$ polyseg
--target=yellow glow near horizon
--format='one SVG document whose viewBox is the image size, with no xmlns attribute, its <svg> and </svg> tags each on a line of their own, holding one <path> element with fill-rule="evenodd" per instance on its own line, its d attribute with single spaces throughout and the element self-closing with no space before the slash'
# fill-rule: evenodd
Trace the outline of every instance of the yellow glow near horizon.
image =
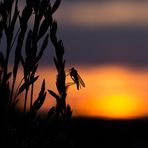
<svg viewBox="0 0 148 148">
<path fill-rule="evenodd" d="M 102 101 L 100 102 L 98 107 L 100 108 L 100 112 L 105 115 L 102 116 L 106 117 L 105 116 L 117 118 L 130 118 L 136 116 L 137 116 L 142 113 L 141 112 L 139 106 L 140 101 L 137 100 L 135 95 L 134 99 L 133 96 L 132 96 L 125 94 L 115 94 L 111 96 L 107 96 L 106 98 L 102 99 Z"/>
<path fill-rule="evenodd" d="M 89 68 L 80 67 L 78 70 L 83 79 L 86 84 L 86 87 L 78 91 L 74 85 L 68 89 L 67 103 L 71 105 L 73 111 L 73 115 L 76 116 L 102 117 L 108 118 L 125 119 L 137 118 L 145 116 L 148 116 L 148 70 L 143 71 L 141 70 L 127 69 L 129 68 L 118 66 L 102 66 L 94 68 L 89 69 Z M 36 90 L 34 96 L 36 98 L 40 89 L 41 83 L 44 77 L 46 80 L 46 90 L 49 89 L 55 90 L 56 73 L 51 67 L 50 72 L 46 67 L 41 69 L 38 73 L 40 76 L 39 82 L 36 86 Z M 41 110 L 42 111 L 48 111 L 50 107 L 56 101 L 47 93 L 47 98 Z M 20 108 L 23 104 L 23 100 L 20 104 Z M 67 80 L 70 81 L 70 79 Z"/>
</svg>

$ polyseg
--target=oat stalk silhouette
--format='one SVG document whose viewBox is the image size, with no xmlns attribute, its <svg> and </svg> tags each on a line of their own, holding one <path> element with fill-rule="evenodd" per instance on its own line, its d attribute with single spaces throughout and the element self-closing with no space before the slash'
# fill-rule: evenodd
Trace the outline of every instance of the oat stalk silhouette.
<svg viewBox="0 0 148 148">
<path fill-rule="evenodd" d="M 20 0 L 4 0 L 0 2 L 0 44 L 2 45 L 5 40 L 7 47 L 1 46 L 0 51 L 0 117 L 2 120 L 3 124 L 6 128 L 0 129 L 5 132 L 7 127 L 12 127 L 11 123 L 14 123 L 15 113 L 16 107 L 19 101 L 24 101 L 23 114 L 22 118 L 23 120 L 22 126 L 27 130 L 24 132 L 29 132 L 30 126 L 38 121 L 37 114 L 46 99 L 45 80 L 43 80 L 38 97 L 34 98 L 35 85 L 39 77 L 36 72 L 38 68 L 39 63 L 44 53 L 45 49 L 49 48 L 48 45 L 50 39 L 55 49 L 55 57 L 53 58 L 54 62 L 57 72 L 56 86 L 58 91 L 58 94 L 49 88 L 48 93 L 56 99 L 56 107 L 52 106 L 49 110 L 47 119 L 51 119 L 54 115 L 55 119 L 62 119 L 65 123 L 71 119 L 72 115 L 72 111 L 70 105 L 66 103 L 67 91 L 68 87 L 74 84 L 76 84 L 78 90 L 80 87 L 80 85 L 85 86 L 84 82 L 80 77 L 75 69 L 72 67 L 66 75 L 65 66 L 64 51 L 65 51 L 62 40 L 59 40 L 57 36 L 57 30 L 58 26 L 56 21 L 54 20 L 53 15 L 57 10 L 61 4 L 61 0 L 55 0 L 54 2 L 49 0 L 26 0 L 24 8 L 20 11 L 19 4 Z M 23 75 L 18 85 L 17 79 L 19 68 L 23 68 Z M 66 79 L 67 75 L 71 77 L 73 82 L 69 84 Z M 10 57 L 14 52 L 14 63 L 10 62 Z M 33 20 L 33 25 L 31 28 L 29 25 L 30 20 Z M 27 102 L 30 101 L 30 107 L 27 111 Z M 9 69 L 10 65 L 12 66 L 12 70 Z M 23 99 L 22 94 L 25 94 Z"/>
</svg>

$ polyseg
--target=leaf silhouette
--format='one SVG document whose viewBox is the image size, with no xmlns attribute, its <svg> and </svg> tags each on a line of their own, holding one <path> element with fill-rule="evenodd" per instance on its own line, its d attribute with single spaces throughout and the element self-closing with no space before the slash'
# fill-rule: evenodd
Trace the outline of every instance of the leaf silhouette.
<svg viewBox="0 0 148 148">
<path fill-rule="evenodd" d="M 26 57 L 30 57 L 31 52 L 30 51 L 32 47 L 32 42 L 33 32 L 30 30 L 29 30 L 26 41 L 25 49 L 26 55 Z"/>
<path fill-rule="evenodd" d="M 50 0 L 42 0 L 40 4 L 42 11 L 41 9 L 42 13 L 44 10 L 44 13 L 46 13 L 48 9 L 49 10 L 50 9 L 51 11 Z"/>
<path fill-rule="evenodd" d="M 57 60 L 56 57 L 53 58 L 56 68 L 59 69 L 58 66 Z"/>
<path fill-rule="evenodd" d="M 35 60 L 35 62 L 38 62 L 42 56 L 48 44 L 49 34 L 47 34 L 45 38 L 41 47 L 41 49 Z"/>
<path fill-rule="evenodd" d="M 33 105 L 30 110 L 28 114 L 31 119 L 34 119 L 34 117 L 39 109 L 40 109 L 43 104 L 45 100 L 46 95 L 45 88 L 45 80 L 43 80 L 40 92 L 38 97 L 33 104 Z"/>
<path fill-rule="evenodd" d="M 28 82 L 24 82 L 19 89 L 18 94 L 17 92 L 17 96 L 20 94 L 27 88 L 37 80 L 39 76 L 37 76 L 33 78 L 29 81 L 31 82 L 26 83 Z"/>
<path fill-rule="evenodd" d="M 57 10 L 61 2 L 61 0 L 56 0 L 55 3 L 54 3 L 52 8 L 51 11 L 52 14 Z"/>
<path fill-rule="evenodd" d="M 0 65 L 3 69 L 5 65 L 5 60 L 4 56 L 2 52 L 0 52 Z"/>
<path fill-rule="evenodd" d="M 50 94 L 57 100 L 59 100 L 59 96 L 54 92 L 52 90 L 48 90 L 49 94 Z"/>
<path fill-rule="evenodd" d="M 35 7 L 33 7 L 34 9 L 35 14 L 37 14 L 39 10 L 39 6 L 40 0 L 35 0 L 35 2 L 33 6 Z M 28 1 L 29 1 L 30 0 L 28 0 Z M 28 5 L 29 5 L 29 4 L 28 3 Z"/>
<path fill-rule="evenodd" d="M 29 5 L 27 5 L 24 9 L 22 13 L 22 17 L 21 15 L 20 20 L 21 28 L 24 29 L 25 29 L 28 21 L 32 13 L 32 7 Z"/>
<path fill-rule="evenodd" d="M 20 23 L 20 28 L 21 30 L 18 36 L 17 44 L 15 52 L 15 57 L 14 62 L 13 73 L 14 81 L 15 83 L 18 68 L 19 66 L 19 62 L 20 64 L 21 59 L 23 59 L 21 56 L 21 52 L 22 48 L 25 35 L 27 28 L 27 24 L 30 17 L 32 13 L 32 7 L 30 6 L 26 6 L 23 10 L 22 15 L 23 16 L 19 17 Z"/>
<path fill-rule="evenodd" d="M 57 22 L 55 21 L 53 21 L 50 32 L 50 35 L 51 41 L 56 48 L 57 45 L 57 39 L 56 35 L 57 29 Z"/>
<path fill-rule="evenodd" d="M 39 31 L 38 40 L 46 33 L 48 29 L 51 24 L 51 20 L 50 20 L 46 18 L 45 18 L 42 23 Z"/>
<path fill-rule="evenodd" d="M 15 7 L 14 15 L 13 16 L 10 28 L 10 30 L 14 30 L 14 27 L 19 14 L 18 7 L 18 0 L 16 0 Z"/>
<path fill-rule="evenodd" d="M 62 40 L 60 40 L 59 42 L 58 40 L 57 51 L 58 49 L 57 54 L 60 56 L 64 54 L 64 48 Z"/>
<path fill-rule="evenodd" d="M 32 72 L 30 78 L 31 79 L 33 79 L 38 67 L 38 64 L 37 64 L 33 67 Z"/>
</svg>

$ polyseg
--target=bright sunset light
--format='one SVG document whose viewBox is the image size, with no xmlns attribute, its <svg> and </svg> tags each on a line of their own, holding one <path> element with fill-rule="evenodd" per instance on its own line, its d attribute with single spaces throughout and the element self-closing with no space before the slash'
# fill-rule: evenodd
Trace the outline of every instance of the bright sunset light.
<svg viewBox="0 0 148 148">
<path fill-rule="evenodd" d="M 142 115 L 143 114 L 142 111 L 143 110 L 140 104 L 142 102 L 139 100 L 137 100 L 136 96 L 131 96 L 127 94 L 115 94 L 111 96 L 107 96 L 101 100 L 98 104 L 100 105 L 98 105 L 99 111 L 103 114 L 101 115 L 105 117 L 116 118 L 131 118 Z"/>
<path fill-rule="evenodd" d="M 91 68 L 88 72 L 88 69 L 84 67 L 79 68 L 81 69 L 80 74 L 85 82 L 86 86 L 78 91 L 75 85 L 71 86 L 68 90 L 68 94 L 67 101 L 71 106 L 73 110 L 73 115 L 76 116 L 100 117 L 107 118 L 120 119 L 124 119 L 137 118 L 142 117 L 148 115 L 148 95 L 147 91 L 148 85 L 148 71 L 140 71 L 119 66 L 101 66 L 97 68 Z M 45 68 L 41 68 L 40 72 L 38 72 L 40 75 L 39 84 L 35 87 L 38 93 L 41 85 L 42 79 L 44 77 L 47 81 L 46 85 L 46 89 L 55 89 L 54 83 L 56 78 L 55 77 L 56 72 L 52 68 L 50 71 Z M 48 94 L 45 102 L 42 108 L 42 111 L 47 112 L 55 100 Z M 71 81 L 67 75 L 67 82 Z M 34 95 L 35 96 L 39 95 L 36 92 Z"/>
</svg>

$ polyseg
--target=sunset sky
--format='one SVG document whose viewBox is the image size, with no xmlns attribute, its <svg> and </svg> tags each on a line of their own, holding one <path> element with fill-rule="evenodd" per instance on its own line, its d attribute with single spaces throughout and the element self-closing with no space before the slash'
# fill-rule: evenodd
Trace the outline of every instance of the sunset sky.
<svg viewBox="0 0 148 148">
<path fill-rule="evenodd" d="M 112 118 L 121 118 L 121 119 L 142 117 L 148 115 L 148 10 L 148 2 L 143 0 L 77 0 L 73 1 L 67 0 L 63 0 L 63 1 L 59 9 L 54 16 L 58 23 L 58 36 L 63 40 L 65 48 L 65 56 L 67 67 L 66 65 L 67 70 L 72 67 L 75 67 L 79 72 L 86 84 L 86 87 L 78 91 L 75 86 L 70 87 L 68 91 L 68 103 L 70 103 L 73 110 L 73 114 L 77 116 L 84 116 Z M 53 48 L 49 43 L 49 47 L 43 57 L 41 63 L 40 69 L 38 72 L 40 75 L 40 80 L 45 77 L 47 81 L 47 89 L 55 89 L 54 83 L 56 78 L 55 73 L 56 75 L 55 69 L 52 68 L 53 63 L 52 58 L 54 54 Z M 53 102 L 53 99 L 48 95 L 49 100 L 47 99 L 42 110 L 45 110 L 49 108 L 50 101 Z M 49 69 L 50 65 L 52 69 Z"/>
</svg>

